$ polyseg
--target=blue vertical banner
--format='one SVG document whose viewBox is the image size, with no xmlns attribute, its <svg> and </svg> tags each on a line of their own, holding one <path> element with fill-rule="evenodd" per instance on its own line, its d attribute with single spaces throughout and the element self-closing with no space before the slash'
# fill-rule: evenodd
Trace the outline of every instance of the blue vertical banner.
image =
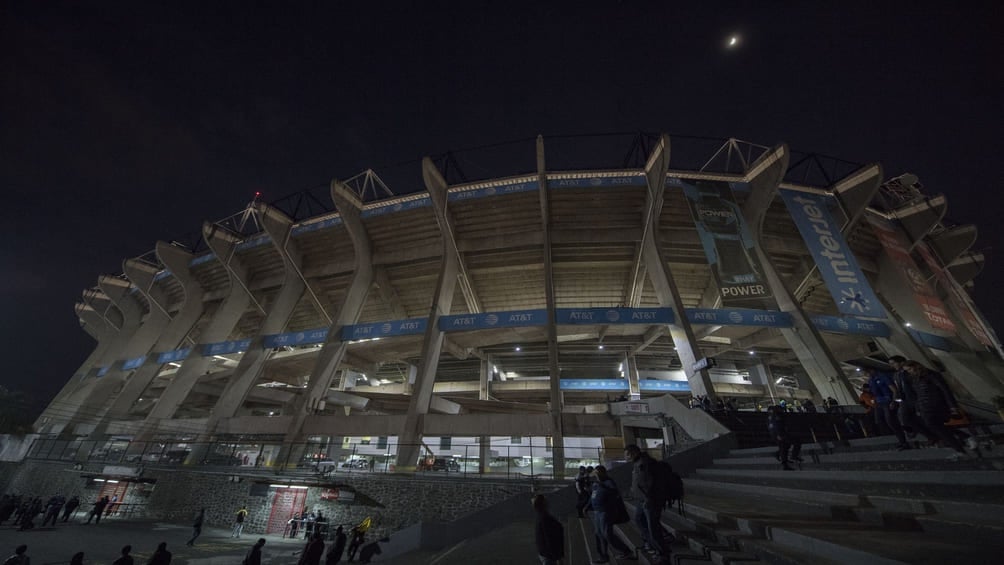
<svg viewBox="0 0 1004 565">
<path fill-rule="evenodd" d="M 822 276 L 840 312 L 845 315 L 884 318 L 885 313 L 878 299 L 864 275 L 842 233 L 840 227 L 831 214 L 829 207 L 832 196 L 781 189 L 780 193 Z"/>
<path fill-rule="evenodd" d="M 762 266 L 756 252 L 756 244 L 734 197 L 730 183 L 719 181 L 681 179 L 683 190 L 688 201 L 693 219 L 713 275 L 717 283 L 724 305 L 737 306 L 773 296 L 765 278 Z"/>
</svg>

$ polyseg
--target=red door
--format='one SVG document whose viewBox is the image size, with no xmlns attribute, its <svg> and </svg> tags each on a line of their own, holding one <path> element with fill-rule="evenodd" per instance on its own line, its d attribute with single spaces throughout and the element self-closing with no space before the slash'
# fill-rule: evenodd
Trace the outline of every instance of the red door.
<svg viewBox="0 0 1004 565">
<path fill-rule="evenodd" d="M 110 502 L 104 511 L 104 516 L 109 516 L 117 513 L 122 510 L 121 506 L 124 502 L 125 496 L 128 489 L 129 483 L 124 481 L 116 483 L 110 483 L 106 482 L 102 488 L 98 496 L 99 499 L 108 496 Z"/>
<path fill-rule="evenodd" d="M 285 531 L 288 521 L 297 513 L 302 512 L 304 508 L 307 491 L 306 489 L 281 488 L 276 490 L 273 500 L 272 507 L 266 529 L 266 534 L 271 534 L 276 533 L 281 534 Z"/>
</svg>

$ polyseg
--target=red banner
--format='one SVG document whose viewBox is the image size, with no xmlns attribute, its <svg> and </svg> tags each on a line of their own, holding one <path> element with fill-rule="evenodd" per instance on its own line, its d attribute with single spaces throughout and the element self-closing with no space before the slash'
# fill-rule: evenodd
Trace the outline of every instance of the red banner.
<svg viewBox="0 0 1004 565">
<path fill-rule="evenodd" d="M 944 304 L 937 296 L 926 281 L 910 253 L 908 244 L 905 239 L 891 222 L 873 215 L 867 215 L 868 219 L 880 243 L 892 261 L 903 273 L 909 285 L 915 300 L 921 308 L 926 319 L 932 328 L 939 329 L 954 333 L 956 328 L 947 311 Z"/>
<path fill-rule="evenodd" d="M 917 247 L 918 252 L 947 293 L 949 302 L 962 319 L 966 327 L 979 342 L 987 346 L 992 346 L 992 341 L 988 335 L 965 299 L 959 295 L 960 291 L 957 285 L 940 265 L 938 261 L 924 243 L 920 243 Z"/>
</svg>

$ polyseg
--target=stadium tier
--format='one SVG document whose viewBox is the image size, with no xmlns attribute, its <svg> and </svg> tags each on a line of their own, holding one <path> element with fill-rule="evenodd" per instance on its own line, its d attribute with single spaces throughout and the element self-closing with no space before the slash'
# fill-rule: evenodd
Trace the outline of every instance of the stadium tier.
<svg viewBox="0 0 1004 565">
<path fill-rule="evenodd" d="M 977 229 L 944 221 L 946 198 L 926 193 L 911 174 L 887 180 L 880 165 L 863 165 L 822 183 L 793 180 L 794 159 L 787 146 L 763 147 L 730 140 L 701 167 L 675 168 L 669 136 L 654 138 L 638 168 L 557 170 L 548 167 L 544 139 L 536 141 L 536 160 L 513 166 L 530 173 L 450 184 L 443 162 L 422 161 L 423 192 L 392 195 L 372 172 L 332 184 L 316 215 L 258 200 L 227 220 L 205 223 L 197 245 L 157 242 L 154 252 L 124 261 L 121 276 L 102 276 L 75 307 L 82 326 L 98 344 L 37 421 L 36 430 L 47 437 L 95 443 L 108 439 L 208 441 L 231 437 L 273 438 L 290 444 L 321 437 L 396 437 L 399 467 L 416 462 L 424 437 L 537 436 L 560 445 L 567 438 L 620 436 L 608 403 L 661 395 L 727 397 L 743 402 L 835 398 L 842 405 L 857 404 L 858 369 L 897 353 L 945 369 L 958 396 L 986 399 L 1001 391 L 1001 346 L 967 291 L 984 260 L 972 247 Z"/>
</svg>

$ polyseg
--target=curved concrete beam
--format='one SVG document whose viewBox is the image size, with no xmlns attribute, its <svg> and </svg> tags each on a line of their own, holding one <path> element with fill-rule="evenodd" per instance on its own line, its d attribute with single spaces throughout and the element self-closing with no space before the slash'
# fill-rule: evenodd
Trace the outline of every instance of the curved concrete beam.
<svg viewBox="0 0 1004 565">
<path fill-rule="evenodd" d="M 968 224 L 947 229 L 930 237 L 928 241 L 941 260 L 942 265 L 949 265 L 971 248 L 975 244 L 978 234 L 977 226 Z"/>
<path fill-rule="evenodd" d="M 981 253 L 966 253 L 947 265 L 947 269 L 955 280 L 961 285 L 963 285 L 974 279 L 983 269 L 985 265 L 985 256 Z"/>
<path fill-rule="evenodd" d="M 947 211 L 947 198 L 943 195 L 938 195 L 918 202 L 904 206 L 893 211 L 892 215 L 899 220 L 910 241 L 911 249 L 933 229 L 936 225 L 940 223 Z"/>
</svg>

